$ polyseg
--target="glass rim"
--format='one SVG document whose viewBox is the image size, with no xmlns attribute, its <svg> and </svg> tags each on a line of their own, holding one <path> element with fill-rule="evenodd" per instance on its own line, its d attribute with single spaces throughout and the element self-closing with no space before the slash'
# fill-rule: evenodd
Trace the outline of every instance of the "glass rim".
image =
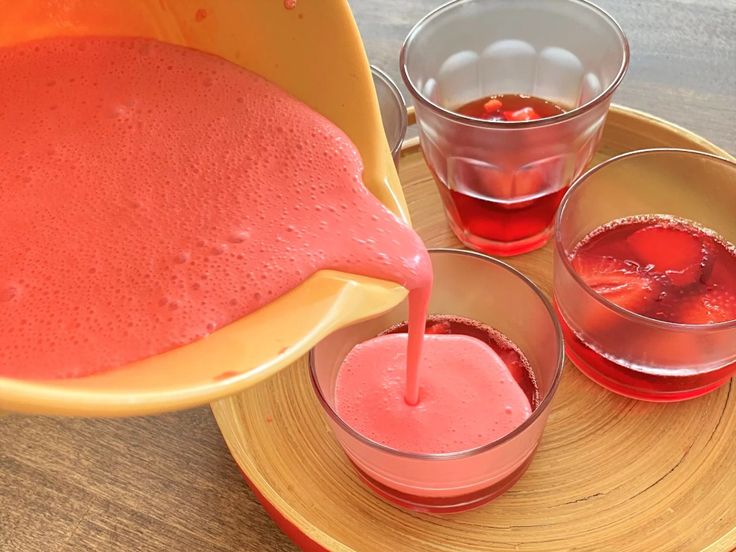
<svg viewBox="0 0 736 552">
<path fill-rule="evenodd" d="M 433 253 L 470 256 L 495 265 L 511 273 L 523 281 L 537 296 L 542 302 L 552 322 L 559 350 L 555 363 L 555 372 L 548 392 L 524 422 L 502 437 L 470 449 L 443 453 L 419 453 L 399 450 L 371 439 L 356 431 L 345 422 L 325 398 L 316 373 L 315 348 L 311 349 L 308 356 L 310 379 L 314 391 L 323 409 L 333 421 L 354 438 L 372 448 L 400 457 L 423 460 L 449 460 L 470 457 L 493 449 L 515 438 L 526 430 L 548 409 L 559 386 L 565 362 L 564 343 L 561 326 L 550 301 L 533 281 L 518 270 L 504 262 L 484 254 L 473 251 L 451 248 L 429 248 L 428 253 Z"/>
<path fill-rule="evenodd" d="M 407 64 L 407 52 L 417 35 L 422 31 L 423 27 L 436 18 L 459 5 L 477 2 L 485 0 L 451 0 L 426 14 L 414 25 L 405 39 L 400 52 L 400 70 L 402 79 L 413 98 L 439 115 L 449 120 L 470 126 L 510 130 L 515 129 L 539 127 L 556 124 L 583 115 L 610 98 L 621 83 L 628 69 L 630 61 L 630 46 L 627 38 L 618 22 L 605 10 L 587 0 L 563 0 L 570 3 L 581 5 L 589 8 L 611 24 L 618 35 L 622 49 L 622 61 L 615 78 L 603 91 L 582 105 L 556 115 L 535 120 L 521 121 L 491 121 L 460 114 L 445 108 L 430 100 L 422 93 L 417 88 L 409 75 Z"/>
<path fill-rule="evenodd" d="M 602 162 L 586 171 L 573 182 L 564 196 L 558 209 L 555 219 L 554 246 L 566 270 L 588 295 L 591 296 L 605 307 L 630 320 L 656 327 L 663 329 L 690 332 L 706 332 L 719 331 L 725 329 L 736 328 L 736 320 L 727 321 L 709 324 L 685 324 L 654 319 L 628 310 L 610 301 L 593 290 L 574 269 L 572 262 L 562 241 L 561 229 L 564 217 L 572 197 L 579 188 L 584 185 L 588 178 L 610 165 L 637 157 L 675 154 L 702 158 L 730 166 L 736 173 L 736 160 L 729 159 L 712 153 L 682 148 L 649 148 L 622 153 Z"/>
<path fill-rule="evenodd" d="M 386 72 L 374 65 L 370 65 L 371 72 L 375 76 L 384 84 L 385 84 L 392 95 L 399 110 L 400 114 L 400 128 L 399 137 L 396 144 L 390 144 L 392 157 L 396 157 L 401 150 L 406 134 L 408 128 L 407 105 L 403 95 L 396 84 Z M 380 112 L 380 104 L 379 109 Z"/>
</svg>

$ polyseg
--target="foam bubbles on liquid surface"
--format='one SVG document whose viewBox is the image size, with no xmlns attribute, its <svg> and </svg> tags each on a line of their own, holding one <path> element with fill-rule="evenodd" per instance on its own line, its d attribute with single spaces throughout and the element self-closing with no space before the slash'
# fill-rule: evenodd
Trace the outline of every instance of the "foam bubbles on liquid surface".
<svg viewBox="0 0 736 552">
<path fill-rule="evenodd" d="M 0 133 L 6 138 L 0 152 L 0 171 L 9 177 L 0 180 L 0 234 L 6 238 L 0 253 L 0 304 L 12 307 L 0 309 L 0 375 L 31 378 L 76 376 L 97 372 L 172 349 L 209 334 L 277 298 L 321 268 L 345 270 L 410 284 L 417 278 L 405 265 L 418 262 L 407 253 L 422 243 L 359 185 L 362 166 L 357 152 L 339 129 L 266 81 L 222 59 L 192 50 L 140 38 L 52 38 L 0 50 L 0 92 L 8 109 L 0 110 Z M 353 237 L 372 238 L 388 256 L 387 264 L 377 263 L 366 245 L 356 248 Z M 381 241 L 381 234 L 399 239 L 401 246 Z M 162 296 L 171 299 L 163 309 L 157 303 Z"/>
<path fill-rule="evenodd" d="M 20 292 L 18 286 L 12 285 L 8 285 L 0 288 L 0 302 L 9 302 L 18 299 Z"/>
<path fill-rule="evenodd" d="M 358 433 L 398 450 L 425 453 L 453 452 L 470 449 L 487 444 L 508 433 L 531 415 L 532 407 L 522 388 L 515 384 L 512 372 L 500 357 L 496 357 L 490 348 L 479 339 L 461 334 L 426 335 L 422 355 L 422 379 L 417 406 L 408 405 L 404 398 L 407 335 L 401 333 L 385 334 L 357 345 L 348 353 L 340 368 L 335 384 L 335 409 L 344 421 Z M 503 380 L 506 385 L 500 389 L 498 380 Z"/>
</svg>

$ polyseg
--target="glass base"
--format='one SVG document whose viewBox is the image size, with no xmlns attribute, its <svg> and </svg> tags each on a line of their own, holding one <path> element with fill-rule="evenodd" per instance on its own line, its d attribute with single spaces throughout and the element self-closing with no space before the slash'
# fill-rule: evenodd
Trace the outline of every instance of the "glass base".
<svg viewBox="0 0 736 552">
<path fill-rule="evenodd" d="M 449 225 L 456 236 L 466 247 L 493 256 L 513 256 L 533 251 L 542 247 L 547 243 L 553 232 L 553 227 L 551 226 L 539 233 L 519 240 L 504 242 L 492 240 L 475 235 L 460 227 L 449 217 L 447 217 Z"/>
<path fill-rule="evenodd" d="M 699 397 L 711 392 L 729 382 L 731 377 L 736 373 L 736 363 L 728 365 L 720 369 L 704 373 L 684 376 L 668 376 L 648 374 L 631 369 L 608 360 L 594 351 L 578 338 L 567 324 L 558 309 L 556 309 L 563 331 L 567 356 L 580 372 L 605 389 L 626 397 L 651 402 L 677 402 Z"/>
<path fill-rule="evenodd" d="M 401 492 L 377 481 L 367 474 L 351 461 L 354 468 L 360 477 L 372 491 L 385 500 L 404 509 L 422 513 L 439 514 L 452 514 L 471 510 L 481 507 L 509 490 L 523 475 L 531 463 L 537 448 L 535 448 L 523 463 L 517 469 L 501 480 L 490 486 L 472 493 L 447 497 L 435 497 L 419 496 Z"/>
</svg>

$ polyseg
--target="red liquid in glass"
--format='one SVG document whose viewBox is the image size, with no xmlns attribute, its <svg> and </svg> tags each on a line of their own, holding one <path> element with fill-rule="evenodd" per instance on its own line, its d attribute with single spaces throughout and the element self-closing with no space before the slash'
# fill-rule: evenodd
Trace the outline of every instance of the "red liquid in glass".
<svg viewBox="0 0 736 552">
<path fill-rule="evenodd" d="M 565 112 L 563 108 L 551 102 L 538 97 L 518 94 L 501 94 L 481 98 L 464 104 L 454 111 L 463 115 L 493 121 L 514 121 L 533 120 L 555 116 Z"/>
<path fill-rule="evenodd" d="M 517 383 L 525 394 L 533 409 L 537 408 L 540 402 L 539 393 L 535 377 L 528 360 L 514 343 L 499 331 L 477 321 L 457 316 L 445 315 L 431 315 L 426 318 L 425 333 L 430 334 L 457 334 L 470 336 L 480 340 L 493 349 L 505 363 Z M 407 323 L 403 322 L 385 330 L 380 335 L 407 332 Z"/>
<path fill-rule="evenodd" d="M 513 242 L 536 236 L 545 232 L 550 226 L 560 202 L 566 191 L 567 187 L 552 193 L 521 201 L 500 201 L 456 191 L 442 186 L 438 188 L 445 204 L 451 205 L 449 210 L 454 224 L 462 230 L 494 242 Z M 494 246 L 487 249 L 480 247 L 485 253 L 512 255 L 522 253 L 533 249 L 548 238 L 548 234 L 544 234 L 529 244 L 521 244 L 517 247 L 499 252 Z"/>
<path fill-rule="evenodd" d="M 501 182 L 482 182 L 489 178 L 487 174 L 477 173 L 475 183 L 472 178 L 461 187 L 450 181 L 449 186 L 440 185 L 439 190 L 455 231 L 459 235 L 469 234 L 478 238 L 471 244 L 474 248 L 493 254 L 512 255 L 531 250 L 546 242 L 551 224 L 559 204 L 567 188 L 545 193 L 549 188 L 544 170 L 538 167 L 527 171 L 520 171 Z M 492 121 L 511 121 L 516 122 L 540 119 L 565 113 L 564 109 L 553 103 L 537 97 L 514 94 L 505 94 L 477 99 L 455 109 L 458 113 L 472 117 Z M 492 196 L 483 193 L 483 188 L 495 190 Z"/>
<path fill-rule="evenodd" d="M 736 320 L 736 248 L 710 231 L 701 229 L 685 221 L 658 216 L 651 216 L 619 220 L 596 229 L 577 246 L 572 259 L 574 269 L 596 292 L 623 308 L 650 318 L 680 324 L 714 324 Z M 585 372 L 590 369 L 595 380 L 621 394 L 651 400 L 679 400 L 701 395 L 725 383 L 736 371 L 736 363 L 706 372 L 683 375 L 665 375 L 644 373 L 606 359 L 587 346 L 561 318 L 568 355 Z M 642 390 L 641 394 L 632 394 L 631 388 Z"/>
</svg>

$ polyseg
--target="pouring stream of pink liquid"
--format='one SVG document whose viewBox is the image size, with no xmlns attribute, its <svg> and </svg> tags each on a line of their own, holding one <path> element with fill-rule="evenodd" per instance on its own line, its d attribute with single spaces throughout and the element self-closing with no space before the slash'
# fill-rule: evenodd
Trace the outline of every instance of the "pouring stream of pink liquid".
<svg viewBox="0 0 736 552">
<path fill-rule="evenodd" d="M 353 144 L 337 126 L 264 79 L 222 59 L 197 51 L 142 38 L 52 38 L 0 49 L 1 134 L 5 139 L 0 155 L 0 236 L 0 376 L 34 379 L 78 377 L 113 369 L 196 341 L 271 302 L 324 268 L 394 281 L 409 290 L 409 336 L 388 338 L 402 347 L 402 407 L 420 418 L 427 407 L 419 398 L 427 389 L 444 390 L 445 402 L 433 402 L 423 432 L 429 436 L 448 419 L 443 413 L 462 403 L 459 390 L 477 382 L 468 412 L 477 414 L 467 430 L 486 439 L 485 421 L 498 413 L 485 402 L 486 393 L 499 381 L 509 381 L 507 397 L 520 396 L 519 408 L 502 417 L 504 432 L 529 405 L 495 353 L 477 339 L 434 335 L 432 357 L 423 357 L 424 329 L 432 283 L 431 261 L 421 240 L 362 186 L 363 165 Z M 420 387 L 420 364 L 432 365 L 436 365 Z M 384 420 L 373 404 L 365 406 L 365 414 Z M 356 385 L 376 385 L 358 375 Z"/>
</svg>

